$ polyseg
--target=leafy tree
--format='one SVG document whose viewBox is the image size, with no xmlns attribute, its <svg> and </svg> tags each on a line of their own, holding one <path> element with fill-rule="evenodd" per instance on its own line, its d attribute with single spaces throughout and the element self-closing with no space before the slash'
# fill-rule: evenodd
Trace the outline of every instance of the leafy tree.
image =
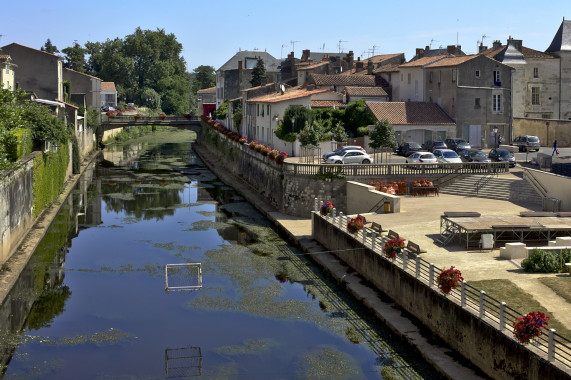
<svg viewBox="0 0 571 380">
<path fill-rule="evenodd" d="M 342 142 L 347 141 L 348 137 L 348 136 L 342 123 L 343 122 L 338 122 L 331 132 L 332 132 L 332 136 L 334 140 L 338 142 Z"/>
<path fill-rule="evenodd" d="M 385 148 L 395 148 L 397 145 L 394 129 L 392 125 L 386 120 L 376 122 L 373 129 L 369 135 L 370 139 L 369 146 L 374 149 Z"/>
<path fill-rule="evenodd" d="M 22 116 L 27 128 L 31 130 L 34 141 L 39 142 L 44 140 L 55 144 L 64 144 L 71 135 L 71 131 L 67 128 L 61 120 L 52 115 L 51 110 L 46 106 L 33 102 L 28 102 L 26 105 Z"/>
<path fill-rule="evenodd" d="M 312 145 L 317 146 L 322 139 L 324 132 L 321 123 L 314 121 L 312 124 L 306 123 L 305 127 L 301 130 L 298 137 L 300 142 L 302 146 Z"/>
<path fill-rule="evenodd" d="M 239 131 L 241 130 L 241 126 L 243 114 L 242 109 L 242 101 L 243 100 L 239 99 L 231 103 L 233 108 L 232 107 L 233 112 L 232 113 L 232 117 L 234 124 L 235 128 Z"/>
<path fill-rule="evenodd" d="M 0 89 L 0 170 L 4 170 L 12 167 L 15 160 L 17 160 L 17 143 L 16 129 L 24 127 L 25 123 L 23 116 L 24 110 L 22 106 L 25 98 L 25 93 L 21 90 L 11 91 L 7 89 Z"/>
<path fill-rule="evenodd" d="M 146 105 L 148 108 L 157 110 L 161 109 L 161 100 L 160 96 L 154 89 L 150 88 L 146 88 L 142 90 L 141 95 L 142 104 Z"/>
<path fill-rule="evenodd" d="M 222 120 L 226 119 L 226 118 L 228 114 L 228 100 L 226 100 L 214 111 L 214 115 L 215 119 Z"/>
<path fill-rule="evenodd" d="M 372 125 L 376 122 L 376 119 L 371 111 L 366 107 L 365 100 L 361 99 L 356 100 L 356 101 L 349 103 L 344 112 L 344 124 L 349 134 L 353 136 L 357 134 L 357 128 Z"/>
<path fill-rule="evenodd" d="M 85 56 L 87 49 L 84 48 L 76 42 L 75 42 L 73 47 L 68 47 L 61 50 L 65 54 L 64 59 L 64 67 L 74 70 L 78 72 L 85 73 L 85 69 L 86 65 Z"/>
<path fill-rule="evenodd" d="M 59 53 L 59 51 L 55 45 L 52 45 L 51 40 L 48 38 L 45 44 L 39 49 L 42 51 L 44 51 L 52 54 Z"/>
<path fill-rule="evenodd" d="M 313 119 L 311 111 L 307 108 L 303 106 L 289 106 L 284 113 L 284 115 L 282 123 L 285 133 L 298 133 L 305 127 L 305 123 L 312 123 Z"/>
<path fill-rule="evenodd" d="M 252 78 L 250 82 L 253 87 L 256 87 L 262 85 L 266 78 L 266 72 L 263 60 L 259 58 L 256 65 L 252 71 Z"/>
<path fill-rule="evenodd" d="M 192 74 L 193 76 L 192 93 L 196 93 L 199 90 L 209 88 L 215 86 L 216 82 L 216 78 L 215 69 L 213 66 L 201 65 L 194 69 Z"/>
</svg>

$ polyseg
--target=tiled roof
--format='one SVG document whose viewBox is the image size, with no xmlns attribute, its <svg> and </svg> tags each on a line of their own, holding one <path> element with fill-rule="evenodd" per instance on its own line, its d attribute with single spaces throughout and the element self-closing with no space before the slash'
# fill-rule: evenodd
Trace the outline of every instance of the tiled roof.
<svg viewBox="0 0 571 380">
<path fill-rule="evenodd" d="M 396 72 L 400 71 L 399 68 L 400 64 L 391 63 L 393 64 L 389 64 L 382 66 L 375 70 L 374 71 L 375 75 L 376 73 L 389 72 Z"/>
<path fill-rule="evenodd" d="M 454 120 L 449 117 L 436 103 L 420 102 L 379 102 L 367 101 L 366 105 L 373 113 L 378 120 L 386 120 L 393 125 L 455 125 Z"/>
<path fill-rule="evenodd" d="M 340 101 L 334 100 L 312 100 L 311 103 L 311 108 L 334 108 L 332 107 L 340 108 L 344 108 L 348 105 Z"/>
<path fill-rule="evenodd" d="M 332 86 L 336 85 L 347 86 L 375 86 L 375 77 L 371 75 L 339 75 L 311 74 L 312 78 L 317 86 Z"/>
<path fill-rule="evenodd" d="M 116 92 L 115 82 L 101 82 L 101 91 L 104 92 Z"/>
<path fill-rule="evenodd" d="M 373 56 L 363 60 L 364 64 L 365 62 L 365 66 L 367 65 L 368 61 L 372 61 L 374 63 L 372 64 L 377 64 L 389 59 L 393 58 L 397 56 L 402 55 L 404 56 L 404 53 L 395 53 L 393 54 L 386 54 Z"/>
<path fill-rule="evenodd" d="M 283 94 L 280 92 L 275 92 L 257 97 L 252 98 L 247 100 L 248 102 L 269 103 L 274 103 L 300 98 L 307 97 L 316 94 L 321 93 L 329 91 L 325 89 L 309 89 L 302 87 L 294 87 L 285 90 L 287 91 Z"/>
<path fill-rule="evenodd" d="M 204 89 L 198 90 L 197 93 L 216 93 L 216 87 L 214 87 L 216 86 Z"/>
<path fill-rule="evenodd" d="M 22 47 L 25 48 L 50 55 L 55 57 L 61 60 L 63 60 L 63 57 L 38 49 L 33 48 L 23 45 L 16 43 L 11 43 L 13 44 L 6 45 L 2 48 L 8 48 L 13 45 L 14 46 Z"/>
<path fill-rule="evenodd" d="M 71 72 L 85 76 L 96 79 L 101 80 L 100 78 L 84 73 L 79 72 L 75 70 L 67 68 L 64 67 L 63 69 L 67 71 Z"/>
<path fill-rule="evenodd" d="M 526 47 L 522 47 L 522 53 L 524 58 L 540 58 L 553 59 L 554 57 L 548 54 L 532 49 Z M 507 45 L 503 45 L 496 48 L 491 48 L 484 51 L 480 54 L 488 57 L 494 59 L 501 54 L 504 53 L 507 48 Z"/>
<path fill-rule="evenodd" d="M 447 57 L 447 55 L 437 55 L 435 56 L 425 57 L 417 59 L 417 60 L 400 65 L 401 66 L 398 67 L 403 68 L 422 67 L 429 64 L 437 61 Z"/>
<path fill-rule="evenodd" d="M 372 87 L 352 86 L 346 86 L 345 88 L 348 94 L 355 96 L 375 97 L 384 96 L 388 96 L 387 92 L 381 87 Z"/>
<path fill-rule="evenodd" d="M 264 51 L 248 51 L 244 50 L 238 52 L 218 69 L 217 71 L 238 70 L 238 62 L 240 61 L 244 62 L 247 57 L 253 59 L 257 57 L 262 59 L 264 63 L 265 68 L 267 72 L 279 72 L 281 62 L 275 58 L 270 54 Z M 242 69 L 246 70 L 245 65 Z"/>
<path fill-rule="evenodd" d="M 296 65 L 298 70 L 306 70 L 313 69 L 319 67 L 324 66 L 329 64 L 329 61 L 323 61 L 321 62 L 308 64 L 306 63 L 301 63 Z"/>
<path fill-rule="evenodd" d="M 427 65 L 427 66 L 431 68 L 434 67 L 441 67 L 456 66 L 478 57 L 478 55 L 469 55 L 465 56 L 453 57 L 448 57 L 441 60 Z"/>
</svg>

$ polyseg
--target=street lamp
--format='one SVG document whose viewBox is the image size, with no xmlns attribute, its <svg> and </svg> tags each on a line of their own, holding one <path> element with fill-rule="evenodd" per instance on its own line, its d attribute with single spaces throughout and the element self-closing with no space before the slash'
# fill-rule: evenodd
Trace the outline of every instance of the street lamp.
<svg viewBox="0 0 571 380">
<path fill-rule="evenodd" d="M 493 128 L 493 130 L 495 138 L 495 147 L 498 148 L 498 130 L 497 126 Z"/>
</svg>

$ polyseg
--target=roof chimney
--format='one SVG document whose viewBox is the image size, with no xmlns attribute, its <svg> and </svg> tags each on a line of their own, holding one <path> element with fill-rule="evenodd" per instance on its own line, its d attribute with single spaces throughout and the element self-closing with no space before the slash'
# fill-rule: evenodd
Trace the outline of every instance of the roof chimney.
<svg viewBox="0 0 571 380">
<path fill-rule="evenodd" d="M 372 75 L 373 73 L 373 64 L 372 60 L 369 60 L 367 66 L 367 73 L 368 75 Z"/>
<path fill-rule="evenodd" d="M 507 44 L 510 45 L 510 44 L 516 48 L 519 52 L 522 52 L 522 40 L 519 40 L 513 39 L 510 35 L 507 41 Z"/>
<path fill-rule="evenodd" d="M 308 49 L 304 49 L 302 52 L 301 62 L 302 61 L 308 61 L 310 57 L 310 50 Z"/>
<path fill-rule="evenodd" d="M 502 45 L 500 41 L 499 40 L 495 40 L 494 42 L 493 40 L 493 47 L 494 49 L 501 48 Z"/>
<path fill-rule="evenodd" d="M 416 48 L 416 56 L 419 58 L 425 57 L 424 56 L 425 49 L 420 48 Z M 428 46 L 427 49 L 428 51 Z"/>
<path fill-rule="evenodd" d="M 363 66 L 363 61 L 360 60 L 360 57 L 358 57 L 356 64 L 355 62 L 356 72 L 358 72 L 363 71 L 364 65 Z"/>
<path fill-rule="evenodd" d="M 482 41 L 481 43 L 480 41 L 480 45 L 478 49 L 478 53 L 481 53 L 488 49 L 488 47 L 483 45 Z"/>
<path fill-rule="evenodd" d="M 459 45 L 448 45 L 447 48 L 447 54 L 452 55 L 460 55 L 461 46 Z"/>
</svg>

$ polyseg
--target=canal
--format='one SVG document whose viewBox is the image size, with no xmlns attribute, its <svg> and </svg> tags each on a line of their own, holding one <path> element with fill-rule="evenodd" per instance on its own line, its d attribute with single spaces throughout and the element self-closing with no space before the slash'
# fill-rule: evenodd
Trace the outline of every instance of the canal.
<svg viewBox="0 0 571 380">
<path fill-rule="evenodd" d="M 418 352 L 397 338 L 369 312 L 344 291 L 343 284 L 330 278 L 314 263 L 277 233 L 270 222 L 230 187 L 218 180 L 191 150 L 192 132 L 169 129 L 155 135 L 127 143 L 106 146 L 99 161 L 88 168 L 70 195 L 0 310 L 0 351 L 5 379 L 150 379 L 167 378 L 266 379 L 437 379 L 442 376 L 421 358 Z"/>
</svg>

